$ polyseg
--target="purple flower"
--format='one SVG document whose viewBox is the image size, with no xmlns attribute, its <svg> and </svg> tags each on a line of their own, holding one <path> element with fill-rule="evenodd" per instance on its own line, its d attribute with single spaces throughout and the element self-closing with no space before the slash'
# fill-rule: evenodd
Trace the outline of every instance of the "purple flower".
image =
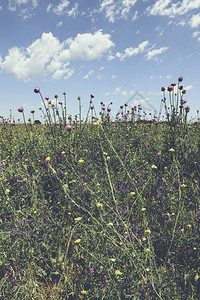
<svg viewBox="0 0 200 300">
<path fill-rule="evenodd" d="M 37 86 L 34 90 L 35 93 L 39 93 L 40 92 L 40 88 L 38 87 Z"/>
<path fill-rule="evenodd" d="M 21 105 L 18 109 L 18 112 L 23 112 L 24 110 L 24 109 Z"/>
<path fill-rule="evenodd" d="M 94 98 L 94 94 L 91 94 L 90 97 L 93 98 Z"/>
<path fill-rule="evenodd" d="M 35 110 L 31 110 L 32 115 L 34 112 L 35 114 Z"/>
<path fill-rule="evenodd" d="M 110 112 L 111 110 L 110 106 L 109 108 L 108 106 L 107 111 Z"/>
<path fill-rule="evenodd" d="M 49 100 L 49 96 L 46 96 L 45 99 L 48 100 Z"/>
<path fill-rule="evenodd" d="M 179 82 L 182 82 L 183 78 L 181 75 L 178 79 Z"/>
<path fill-rule="evenodd" d="M 168 86 L 168 90 L 169 92 L 173 90 L 173 86 Z"/>
<path fill-rule="evenodd" d="M 67 125 L 66 127 L 67 131 L 71 131 L 73 127 L 71 126 L 73 125 Z"/>
</svg>

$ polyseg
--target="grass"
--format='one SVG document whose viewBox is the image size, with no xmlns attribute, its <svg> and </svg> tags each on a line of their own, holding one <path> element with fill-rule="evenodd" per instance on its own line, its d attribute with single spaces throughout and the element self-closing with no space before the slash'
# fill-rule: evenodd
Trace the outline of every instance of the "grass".
<svg viewBox="0 0 200 300">
<path fill-rule="evenodd" d="M 50 120 L 46 125 L 21 124 L 1 123 L 0 128 L 1 143 L 0 148 L 0 225 L 1 229 L 0 250 L 0 294 L 2 299 L 196 299 L 200 299 L 200 255 L 199 240 L 200 206 L 199 179 L 200 167 L 200 123 L 189 124 L 172 119 L 165 123 L 132 119 L 111 123 L 109 115 L 103 115 L 102 121 L 82 124 L 78 121 L 66 128 L 66 114 L 64 125 L 57 115 L 58 127 L 50 117 L 50 113 L 45 117 Z"/>
</svg>

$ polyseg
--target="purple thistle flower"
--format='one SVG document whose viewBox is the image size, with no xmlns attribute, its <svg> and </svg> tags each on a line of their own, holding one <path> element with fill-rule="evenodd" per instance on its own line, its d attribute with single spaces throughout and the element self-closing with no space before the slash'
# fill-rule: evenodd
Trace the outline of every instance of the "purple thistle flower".
<svg viewBox="0 0 200 300">
<path fill-rule="evenodd" d="M 67 125 L 66 127 L 67 131 L 71 131 L 73 127 L 71 126 L 73 125 Z"/>
<path fill-rule="evenodd" d="M 24 110 L 24 109 L 21 105 L 18 109 L 18 112 L 23 112 Z"/>
<path fill-rule="evenodd" d="M 34 90 L 35 93 L 39 93 L 40 92 L 40 88 L 38 87 L 37 86 Z"/>
</svg>

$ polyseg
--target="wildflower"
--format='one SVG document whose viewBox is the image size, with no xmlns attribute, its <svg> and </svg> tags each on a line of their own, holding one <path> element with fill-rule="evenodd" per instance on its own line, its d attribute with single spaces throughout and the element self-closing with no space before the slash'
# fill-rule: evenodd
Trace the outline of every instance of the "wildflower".
<svg viewBox="0 0 200 300">
<path fill-rule="evenodd" d="M 88 293 L 88 291 L 84 290 L 82 290 L 81 293 L 83 295 L 87 295 Z"/>
<path fill-rule="evenodd" d="M 182 82 L 183 78 L 181 75 L 178 79 L 179 82 Z"/>
<path fill-rule="evenodd" d="M 49 96 L 45 96 L 45 100 L 49 101 L 47 100 L 49 100 Z"/>
<path fill-rule="evenodd" d="M 161 91 L 165 91 L 165 87 L 161 87 Z"/>
<path fill-rule="evenodd" d="M 148 229 L 144 231 L 146 232 L 144 233 L 150 233 L 152 232 Z"/>
<path fill-rule="evenodd" d="M 115 262 L 117 260 L 115 258 L 111 258 L 110 261 Z"/>
<path fill-rule="evenodd" d="M 75 239 L 75 244 L 79 244 L 81 241 L 81 239 L 77 239 L 76 241 Z"/>
<path fill-rule="evenodd" d="M 173 86 L 168 86 L 168 90 L 169 92 L 173 90 Z"/>
<path fill-rule="evenodd" d="M 82 220 L 82 217 L 78 217 L 74 219 L 76 223 L 77 222 L 78 222 Z"/>
<path fill-rule="evenodd" d="M 103 206 L 103 204 L 102 203 L 98 203 L 95 205 L 99 208 L 102 208 Z"/>
<path fill-rule="evenodd" d="M 113 226 L 113 223 L 111 222 L 106 225 L 108 226 Z"/>
<path fill-rule="evenodd" d="M 24 109 L 21 105 L 18 109 L 18 112 L 23 112 L 24 110 Z"/>
<path fill-rule="evenodd" d="M 91 94 L 90 97 L 93 98 L 94 98 L 94 94 Z"/>
<path fill-rule="evenodd" d="M 122 275 L 122 272 L 120 270 L 116 270 L 115 273 L 116 276 Z"/>
<path fill-rule="evenodd" d="M 200 277 L 200 275 L 198 274 L 196 274 L 195 279 L 196 282 Z"/>
<path fill-rule="evenodd" d="M 48 162 L 50 161 L 50 157 L 48 157 L 45 159 L 47 163 Z"/>
<path fill-rule="evenodd" d="M 187 227 L 190 228 L 193 226 L 190 224 L 188 224 Z"/>
<path fill-rule="evenodd" d="M 133 196 L 135 195 L 135 192 L 132 192 L 130 193 L 132 197 Z"/>
<path fill-rule="evenodd" d="M 84 162 L 83 158 L 82 160 L 81 158 L 78 162 L 81 164 L 85 163 Z"/>
<path fill-rule="evenodd" d="M 31 113 L 34 114 L 35 112 L 35 110 L 31 110 Z"/>
<path fill-rule="evenodd" d="M 146 208 L 143 208 L 140 210 L 145 211 L 146 211 Z"/>
<path fill-rule="evenodd" d="M 105 152 L 103 152 L 103 155 L 107 156 L 108 154 Z"/>
<path fill-rule="evenodd" d="M 40 92 L 40 88 L 38 87 L 37 86 L 34 90 L 35 93 L 39 93 Z"/>
<path fill-rule="evenodd" d="M 153 169 L 157 169 L 157 166 L 153 165 L 150 167 Z"/>
<path fill-rule="evenodd" d="M 72 129 L 72 125 L 67 125 L 66 128 L 67 131 L 71 131 Z"/>
<path fill-rule="evenodd" d="M 5 192 L 6 196 L 7 195 L 10 193 L 10 189 L 6 189 Z"/>
<path fill-rule="evenodd" d="M 107 156 L 106 160 L 107 159 L 108 162 L 110 160 L 110 156 Z"/>
<path fill-rule="evenodd" d="M 187 186 L 185 184 L 181 184 L 181 187 L 184 188 Z"/>
<path fill-rule="evenodd" d="M 169 152 L 175 152 L 175 151 L 172 147 L 171 149 L 170 147 Z"/>
</svg>

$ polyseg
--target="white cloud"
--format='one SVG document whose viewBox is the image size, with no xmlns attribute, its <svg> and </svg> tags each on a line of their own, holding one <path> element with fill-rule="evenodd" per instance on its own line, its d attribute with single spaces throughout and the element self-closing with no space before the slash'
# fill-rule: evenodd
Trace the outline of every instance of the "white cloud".
<svg viewBox="0 0 200 300">
<path fill-rule="evenodd" d="M 89 76 L 93 74 L 92 73 L 95 71 L 93 70 L 91 70 L 87 73 L 89 74 L 87 74 L 82 78 L 87 79 L 88 79 Z"/>
<path fill-rule="evenodd" d="M 102 0 L 100 6 L 100 11 L 105 11 L 106 18 L 108 18 L 109 22 L 115 22 L 116 19 L 127 19 L 127 18 L 129 15 L 132 7 L 136 4 L 137 0 Z M 134 14 L 132 18 L 136 18 L 138 14 Z"/>
<path fill-rule="evenodd" d="M 70 1 L 68 0 L 61 0 L 57 6 L 53 6 L 53 5 L 54 4 L 50 3 L 47 8 L 47 12 L 50 12 L 52 10 L 55 14 L 59 15 L 63 15 L 66 14 L 70 17 L 76 17 L 74 16 L 78 15 L 78 3 L 74 3 L 74 6 L 71 8 L 69 8 L 70 4 Z"/>
<path fill-rule="evenodd" d="M 187 0 L 179 1 L 175 3 L 174 4 L 172 0 L 159 0 L 155 2 L 154 5 L 150 6 L 147 8 L 147 12 L 151 14 L 152 15 L 159 15 L 163 16 L 174 17 L 177 15 L 182 15 L 186 13 L 190 10 L 196 9 L 200 8 L 200 1 L 198 0 Z"/>
<path fill-rule="evenodd" d="M 19 6 L 28 4 L 28 6 L 27 10 L 31 10 L 29 9 L 34 8 L 32 9 L 36 8 L 38 5 L 38 1 L 36 0 L 8 0 L 8 9 L 11 11 L 16 11 L 17 7 L 21 7 Z"/>
<path fill-rule="evenodd" d="M 199 34 L 200 36 L 200 31 L 197 31 L 193 33 L 193 36 L 194 38 L 198 36 Z"/>
<path fill-rule="evenodd" d="M 64 21 L 59 21 L 58 23 L 57 21 L 56 27 L 60 28 L 62 26 L 63 22 Z"/>
<path fill-rule="evenodd" d="M 28 81 L 32 78 L 45 76 L 50 74 L 54 80 L 63 77 L 68 78 L 74 73 L 74 69 L 66 68 L 75 60 L 94 60 L 102 57 L 114 44 L 110 39 L 110 34 L 103 34 L 101 29 L 93 34 L 92 33 L 78 34 L 74 39 L 70 38 L 62 42 L 61 42 L 51 33 L 43 33 L 40 39 L 38 39 L 25 49 L 16 47 L 10 48 L 7 55 L 2 63 L 3 68 L 6 73 L 12 73 L 18 80 Z"/>
<path fill-rule="evenodd" d="M 77 14 L 78 16 L 78 3 L 75 3 L 74 7 L 66 13 L 69 15 L 67 16 L 72 17 L 70 16 L 75 17 Z"/>
<path fill-rule="evenodd" d="M 189 23 L 192 28 L 195 28 L 199 26 L 200 24 L 200 12 L 199 14 L 193 15 Z"/>
<path fill-rule="evenodd" d="M 161 48 L 148 51 L 146 55 L 147 59 L 147 60 L 151 60 L 152 59 L 156 61 L 160 60 L 159 59 L 158 55 L 162 54 L 164 52 L 169 48 L 167 47 L 161 47 Z"/>
<path fill-rule="evenodd" d="M 119 94 L 123 96 L 127 96 L 128 92 L 124 90 L 120 90 L 122 89 L 122 87 L 118 87 L 114 90 L 114 94 L 116 95 Z"/>
<path fill-rule="evenodd" d="M 125 49 L 124 52 L 124 53 L 117 52 L 115 56 L 116 57 L 120 59 L 122 61 L 126 58 L 130 57 L 134 55 L 138 55 L 140 53 L 144 52 L 146 47 L 147 47 L 149 43 L 148 41 L 143 41 L 145 42 L 140 43 L 137 48 L 130 47 Z"/>
<path fill-rule="evenodd" d="M 112 75 L 111 79 L 115 79 L 116 77 L 116 75 Z"/>
<path fill-rule="evenodd" d="M 69 5 L 70 4 L 69 0 L 61 0 L 58 6 L 53 9 L 54 13 L 58 15 L 62 15 L 65 11 L 65 10 Z"/>
</svg>

